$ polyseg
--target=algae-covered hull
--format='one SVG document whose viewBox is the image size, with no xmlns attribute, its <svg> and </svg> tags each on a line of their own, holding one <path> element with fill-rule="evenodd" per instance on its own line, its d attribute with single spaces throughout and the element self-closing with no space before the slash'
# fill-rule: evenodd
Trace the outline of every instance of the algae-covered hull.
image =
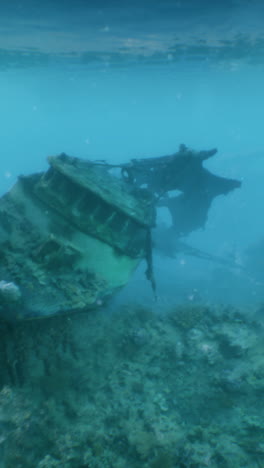
<svg viewBox="0 0 264 468">
<path fill-rule="evenodd" d="M 9 320 L 43 317 L 68 312 L 76 312 L 96 308 L 103 304 L 109 296 L 125 285 L 131 274 L 142 258 L 146 256 L 148 232 L 154 221 L 153 200 L 143 191 L 138 191 L 135 196 L 127 184 L 121 179 L 110 174 L 105 167 L 62 154 L 56 157 L 49 157 L 50 166 L 47 172 L 20 177 L 11 190 L 0 199 L 0 316 Z"/>
<path fill-rule="evenodd" d="M 241 181 L 220 177 L 213 174 L 203 167 L 203 162 L 215 154 L 217 149 L 197 152 L 181 145 L 177 153 L 157 158 L 133 159 L 128 163 L 117 165 L 110 165 L 106 163 L 86 161 L 63 154 L 48 158 L 50 166 L 46 172 L 20 177 L 12 189 L 0 199 L 0 317 L 12 320 L 49 316 L 67 312 L 83 311 L 95 308 L 105 303 L 106 299 L 127 283 L 132 272 L 144 257 L 147 261 L 147 277 L 155 288 L 152 266 L 151 228 L 155 225 L 155 210 L 166 206 L 171 217 L 171 223 L 166 232 L 162 231 L 161 244 L 168 244 L 172 235 L 177 239 L 205 225 L 212 200 L 219 195 L 225 195 L 241 185 Z M 155 246 L 159 248 L 157 234 Z"/>
</svg>

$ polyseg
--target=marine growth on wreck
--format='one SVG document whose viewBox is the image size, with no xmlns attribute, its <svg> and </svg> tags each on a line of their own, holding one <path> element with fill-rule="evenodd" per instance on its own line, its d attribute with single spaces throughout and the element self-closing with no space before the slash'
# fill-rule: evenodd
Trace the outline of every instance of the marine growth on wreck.
<svg viewBox="0 0 264 468">
<path fill-rule="evenodd" d="M 117 291 L 126 284 L 138 264 L 145 258 L 147 265 L 146 275 L 155 290 L 155 280 L 153 271 L 151 230 L 155 226 L 156 212 L 160 206 L 167 206 L 171 214 L 171 231 L 176 238 L 183 236 L 205 224 L 211 202 L 216 195 L 225 194 L 240 186 L 239 181 L 216 176 L 203 167 L 203 162 L 215 154 L 216 149 L 197 152 L 182 145 L 175 154 L 157 158 L 133 159 L 128 163 L 117 165 L 78 159 L 64 154 L 48 158 L 50 168 L 45 172 L 19 177 L 17 183 L 0 200 L 0 317 L 12 321 L 31 318 L 38 318 L 65 313 L 75 313 L 100 307 Z"/>
</svg>

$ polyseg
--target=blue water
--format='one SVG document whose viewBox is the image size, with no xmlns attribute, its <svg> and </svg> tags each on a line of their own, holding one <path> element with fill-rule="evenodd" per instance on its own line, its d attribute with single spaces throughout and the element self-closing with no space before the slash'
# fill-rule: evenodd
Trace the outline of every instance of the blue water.
<svg viewBox="0 0 264 468">
<path fill-rule="evenodd" d="M 197 249 L 197 255 L 188 256 L 182 251 L 173 259 L 154 249 L 153 264 L 157 287 L 157 302 L 145 277 L 146 266 L 143 261 L 126 286 L 107 307 L 80 315 L 22 322 L 17 326 L 0 321 L 0 468 L 92 468 L 260 468 L 264 466 L 263 417 L 260 400 L 264 387 L 263 361 L 264 245 L 248 263 L 247 249 L 264 239 L 263 206 L 264 143 L 263 138 L 264 102 L 264 69 L 263 2 L 259 0 L 210 0 L 154 1 L 146 0 L 52 1 L 14 0 L 0 5 L 0 197 L 10 189 L 19 175 L 45 171 L 48 166 L 46 157 L 64 152 L 80 158 L 118 163 L 127 162 L 132 158 L 155 157 L 175 153 L 181 143 L 197 151 L 218 148 L 217 154 L 203 165 L 215 175 L 242 180 L 242 186 L 227 195 L 215 198 L 210 208 L 206 225 L 185 237 L 184 242 Z M 168 213 L 158 210 L 158 223 L 168 221 Z M 19 268 L 10 261 L 9 267 L 19 276 Z"/>
<path fill-rule="evenodd" d="M 130 158 L 158 156 L 175 152 L 181 143 L 198 150 L 218 147 L 218 154 L 204 164 L 215 174 L 242 180 L 242 187 L 226 196 L 216 198 L 211 207 L 205 229 L 193 232 L 187 239 L 189 243 L 211 253 L 226 257 L 233 253 L 242 256 L 247 247 L 263 237 L 263 222 L 261 212 L 261 201 L 263 197 L 263 178 L 264 145 L 262 135 L 264 100 L 263 90 L 264 68 L 239 62 L 234 70 L 229 63 L 200 63 L 181 59 L 180 63 L 172 63 L 143 65 L 135 63 L 119 67 L 102 64 L 84 66 L 64 63 L 59 66 L 8 69 L 0 73 L 1 129 L 1 194 L 9 189 L 19 174 L 27 174 L 47 169 L 46 157 L 64 152 L 71 155 L 91 159 L 103 159 L 109 162 L 127 162 Z M 188 259 L 184 270 L 189 278 L 194 272 L 210 275 L 214 264 Z M 175 266 L 175 262 L 158 258 L 156 262 L 157 277 L 161 269 L 166 271 L 166 286 L 161 287 L 162 296 L 170 297 L 167 286 L 170 282 L 170 272 Z M 178 274 L 184 278 L 182 268 Z"/>
<path fill-rule="evenodd" d="M 0 37 L 2 46 L 0 58 L 1 147 L 0 194 L 6 192 L 15 182 L 18 175 L 41 171 L 47 168 L 46 157 L 64 152 L 82 158 L 103 159 L 109 162 L 127 162 L 130 158 L 159 156 L 176 152 L 181 142 L 196 150 L 218 148 L 218 155 L 203 164 L 213 173 L 242 181 L 242 188 L 213 201 L 205 229 L 193 232 L 185 240 L 200 249 L 223 258 L 238 257 L 243 263 L 246 249 L 263 237 L 263 226 L 261 212 L 263 189 L 262 177 L 264 152 L 263 133 L 263 108 L 264 50 L 261 23 L 263 8 L 262 2 L 235 1 L 215 2 L 185 0 L 185 2 L 78 2 L 18 2 L 1 5 Z M 164 269 L 160 282 L 174 278 L 174 269 L 181 264 L 179 276 L 184 279 L 184 270 L 188 278 L 196 273 L 211 277 L 217 265 L 191 258 L 173 261 L 159 257 L 155 259 L 157 274 Z M 164 285 L 162 295 L 168 296 L 168 290 Z"/>
</svg>

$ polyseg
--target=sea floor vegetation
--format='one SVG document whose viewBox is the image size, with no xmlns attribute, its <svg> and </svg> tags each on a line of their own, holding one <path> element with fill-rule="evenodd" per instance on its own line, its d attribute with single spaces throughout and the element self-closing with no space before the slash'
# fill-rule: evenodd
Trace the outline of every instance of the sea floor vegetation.
<svg viewBox="0 0 264 468">
<path fill-rule="evenodd" d="M 228 307 L 213 307 L 199 304 L 176 306 L 159 313 L 139 305 L 120 306 L 116 311 L 103 310 L 80 315 L 24 322 L 14 325 L 1 322 L 0 361 L 0 468 L 236 468 L 241 467 L 259 468 L 264 466 L 264 406 L 262 402 L 264 387 L 264 331 L 260 313 L 254 314 Z"/>
</svg>

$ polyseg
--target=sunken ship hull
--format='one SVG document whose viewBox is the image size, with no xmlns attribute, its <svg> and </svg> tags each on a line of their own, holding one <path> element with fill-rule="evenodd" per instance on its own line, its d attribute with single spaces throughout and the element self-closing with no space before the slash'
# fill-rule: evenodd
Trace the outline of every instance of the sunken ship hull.
<svg viewBox="0 0 264 468">
<path fill-rule="evenodd" d="M 0 199 L 0 317 L 13 321 L 24 319 L 39 318 L 71 312 L 79 312 L 100 307 L 107 299 L 124 286 L 142 258 L 146 257 L 148 233 L 154 222 L 153 200 L 143 191 L 136 190 L 136 197 L 126 182 L 113 176 L 103 166 L 63 155 L 48 158 L 50 166 L 47 172 L 20 177 L 11 190 Z"/>
<path fill-rule="evenodd" d="M 165 206 L 171 217 L 171 226 L 156 232 L 155 248 L 159 249 L 159 235 L 163 244 L 170 245 L 172 236 L 177 240 L 204 226 L 211 203 L 216 196 L 225 195 L 241 185 L 240 181 L 216 176 L 203 167 L 203 162 L 215 154 L 217 149 L 197 152 L 181 145 L 177 153 L 157 158 L 133 159 L 128 163 L 117 165 L 110 165 L 104 162 L 86 161 L 64 155 L 47 158 L 50 166 L 46 172 L 20 177 L 11 190 L 0 199 L 0 318 L 13 321 L 21 319 L 41 318 L 64 313 L 80 312 L 99 307 L 110 297 L 127 283 L 131 275 L 144 257 L 147 263 L 146 275 L 155 293 L 155 282 L 153 273 L 151 232 L 155 224 L 156 211 Z M 183 244 L 176 242 L 177 249 Z"/>
</svg>

